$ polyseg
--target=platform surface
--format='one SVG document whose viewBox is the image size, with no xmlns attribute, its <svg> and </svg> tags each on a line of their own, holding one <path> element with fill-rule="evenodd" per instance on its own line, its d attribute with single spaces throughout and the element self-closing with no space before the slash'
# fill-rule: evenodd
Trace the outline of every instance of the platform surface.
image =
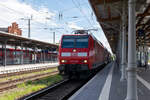
<svg viewBox="0 0 150 100">
<path fill-rule="evenodd" d="M 72 96 L 68 99 L 71 100 L 124 100 L 126 99 L 127 87 L 127 81 L 125 81 L 121 82 L 120 79 L 121 75 L 120 70 L 116 65 L 115 62 L 113 62 L 109 64 L 94 77 L 85 85 L 80 89 Z M 138 70 L 137 80 L 137 84 L 138 100 L 150 100 L 150 70 L 144 71 L 146 70 L 140 70 L 139 72 Z"/>
<path fill-rule="evenodd" d="M 12 65 L 4 66 L 0 66 L 0 74 L 7 73 L 9 73 L 19 71 L 30 70 L 35 69 L 39 69 L 43 67 L 57 67 L 59 65 L 56 61 L 56 63 L 43 63 L 35 64 L 31 64 L 17 65 Z"/>
</svg>

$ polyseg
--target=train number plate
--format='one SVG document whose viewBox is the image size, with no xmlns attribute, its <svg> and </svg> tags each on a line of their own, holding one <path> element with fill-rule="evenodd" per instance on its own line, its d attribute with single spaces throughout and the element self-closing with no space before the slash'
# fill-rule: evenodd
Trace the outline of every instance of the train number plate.
<svg viewBox="0 0 150 100">
<path fill-rule="evenodd" d="M 76 60 L 70 60 L 70 63 L 78 63 L 80 61 Z"/>
</svg>

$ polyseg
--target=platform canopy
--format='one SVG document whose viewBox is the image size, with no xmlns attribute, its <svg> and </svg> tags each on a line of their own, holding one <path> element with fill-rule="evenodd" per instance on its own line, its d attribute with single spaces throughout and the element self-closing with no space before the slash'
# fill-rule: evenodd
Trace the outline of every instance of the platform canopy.
<svg viewBox="0 0 150 100">
<path fill-rule="evenodd" d="M 50 43 L 37 40 L 33 39 L 31 39 L 20 36 L 13 34 L 8 33 L 6 32 L 0 31 L 0 43 L 4 43 L 6 40 L 8 45 L 12 45 L 21 46 L 22 43 L 23 47 L 33 48 L 44 49 L 58 49 L 58 45 Z"/>
<path fill-rule="evenodd" d="M 121 32 L 122 14 L 122 10 L 123 0 L 89 0 L 89 1 L 94 12 L 96 16 L 97 20 L 101 26 L 105 34 L 112 49 L 113 53 L 115 53 L 117 48 L 118 43 L 120 38 L 119 37 Z M 137 37 L 136 42 L 137 40 L 137 47 L 142 45 L 143 46 L 145 45 L 150 46 L 150 23 L 149 25 L 150 21 L 150 0 L 136 0 L 136 29 Z M 126 14 L 128 14 L 128 7 L 126 7 Z M 126 24 L 127 26 L 128 24 L 128 20 L 126 20 Z M 126 5 L 127 3 L 127 1 L 129 0 L 126 0 Z M 128 26 L 126 28 L 127 30 Z"/>
</svg>

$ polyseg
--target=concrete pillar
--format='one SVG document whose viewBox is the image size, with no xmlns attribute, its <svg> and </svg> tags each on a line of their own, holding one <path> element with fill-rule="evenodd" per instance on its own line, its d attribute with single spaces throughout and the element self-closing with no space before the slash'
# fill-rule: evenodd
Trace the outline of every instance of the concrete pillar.
<svg viewBox="0 0 150 100">
<path fill-rule="evenodd" d="M 126 42 L 127 44 L 126 37 L 126 12 L 125 14 L 126 10 L 126 0 L 123 0 L 123 7 L 122 11 L 123 9 L 122 18 L 122 53 L 121 66 L 121 79 L 119 80 L 123 81 L 126 80 Z"/>
<path fill-rule="evenodd" d="M 127 95 L 126 100 L 138 100 L 137 91 L 137 81 L 136 74 L 137 76 L 136 68 L 137 70 L 136 61 L 136 32 L 135 30 L 136 26 L 135 21 L 136 17 L 135 10 L 135 2 L 136 4 L 135 0 L 129 0 L 128 3 L 128 12 L 129 10 L 128 17 L 129 15 L 128 22 L 128 66 L 127 70 L 128 74 L 127 72 L 128 77 L 127 82 Z"/>
</svg>

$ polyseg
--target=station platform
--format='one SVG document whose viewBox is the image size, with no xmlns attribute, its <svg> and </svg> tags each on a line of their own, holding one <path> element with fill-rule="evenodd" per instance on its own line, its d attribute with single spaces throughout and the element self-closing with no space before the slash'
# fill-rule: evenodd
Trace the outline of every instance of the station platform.
<svg viewBox="0 0 150 100">
<path fill-rule="evenodd" d="M 53 62 L 55 63 L 45 63 L 31 64 L 17 65 L 12 65 L 4 66 L 0 66 L 0 74 L 11 73 L 15 72 L 24 71 L 38 69 L 44 68 L 57 67 L 59 65 L 58 62 Z"/>
<path fill-rule="evenodd" d="M 126 99 L 127 89 L 127 81 L 123 81 L 123 82 L 120 81 L 121 73 L 119 67 L 115 64 L 117 63 L 113 62 L 109 64 L 95 76 L 86 84 L 81 88 L 72 96 L 68 99 L 71 100 L 124 100 Z M 149 79 L 150 74 L 150 70 L 144 71 L 146 70 L 140 70 L 139 72 L 138 70 L 137 80 L 138 78 L 137 84 L 138 90 L 137 88 L 138 94 L 138 99 L 141 100 L 149 100 L 150 96 L 150 77 Z"/>
</svg>

